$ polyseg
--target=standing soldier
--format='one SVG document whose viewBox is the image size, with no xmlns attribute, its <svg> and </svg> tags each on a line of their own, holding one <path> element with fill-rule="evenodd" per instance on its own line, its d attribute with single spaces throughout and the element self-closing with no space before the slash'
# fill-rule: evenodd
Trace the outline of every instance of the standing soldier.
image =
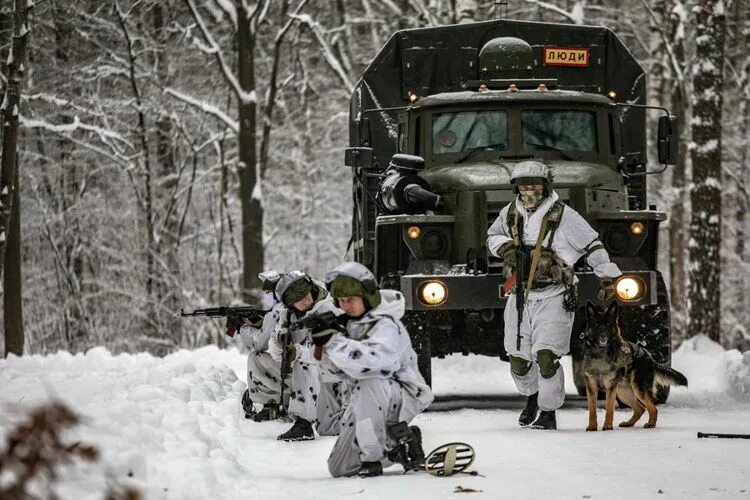
<svg viewBox="0 0 750 500">
<path fill-rule="evenodd" d="M 276 295 L 280 300 L 283 308 L 276 326 L 276 334 L 271 336 L 269 343 L 269 352 L 278 367 L 273 373 L 280 376 L 275 383 L 283 383 L 289 388 L 288 399 L 288 414 L 296 420 L 290 429 L 278 436 L 279 440 L 289 441 L 310 440 L 315 438 L 313 424 L 317 419 L 317 400 L 320 387 L 318 376 L 317 363 L 313 360 L 311 350 L 312 346 L 308 332 L 301 330 L 292 331 L 289 326 L 309 314 L 317 314 L 329 311 L 335 311 L 335 307 L 324 285 L 315 281 L 305 273 L 298 271 L 291 271 L 280 279 L 275 290 Z M 268 372 L 260 371 L 258 377 L 262 386 L 268 383 Z M 291 373 L 290 381 L 286 381 L 286 373 Z M 257 377 L 253 371 L 253 378 Z"/>
<path fill-rule="evenodd" d="M 226 326 L 228 330 L 239 330 L 240 337 L 244 345 L 250 349 L 247 361 L 247 388 L 242 398 L 242 406 L 246 418 L 257 422 L 276 418 L 280 396 L 280 386 L 270 378 L 261 377 L 261 373 L 271 373 L 278 372 L 278 367 L 268 352 L 269 339 L 275 331 L 283 306 L 279 304 L 274 292 L 276 285 L 282 276 L 276 271 L 272 270 L 260 273 L 259 277 L 264 293 L 263 306 L 270 311 L 265 314 L 261 322 L 253 322 L 248 319 L 233 315 L 228 316 Z M 253 400 L 264 405 L 262 410 L 257 413 L 254 407 Z M 259 375 L 255 383 L 251 376 L 252 371 Z"/>
<path fill-rule="evenodd" d="M 619 268 L 612 262 L 598 238 L 598 233 L 574 210 L 562 202 L 552 187 L 552 176 L 548 166 L 532 160 L 518 163 L 512 171 L 511 179 L 517 198 L 503 209 L 488 231 L 487 245 L 492 254 L 503 259 L 506 275 L 514 274 L 517 278 L 514 286 L 524 287 L 525 303 L 517 308 L 515 292 L 509 296 L 504 313 L 505 334 L 504 345 L 510 359 L 511 374 L 520 393 L 528 397 L 526 406 L 519 418 L 519 424 L 537 429 L 557 429 L 555 410 L 562 406 L 565 395 L 563 371 L 560 367 L 559 357 L 568 353 L 576 303 L 574 265 L 583 255 L 600 281 L 599 299 L 606 301 L 614 299 L 614 287 L 612 279 L 621 275 Z M 519 253 L 524 266 L 517 266 Z M 522 312 L 519 324 L 518 309 Z"/>
<path fill-rule="evenodd" d="M 365 266 L 354 262 L 345 262 L 327 273 L 326 283 L 339 308 L 345 312 L 339 319 L 343 326 L 313 333 L 312 340 L 316 346 L 315 357 L 319 360 L 322 375 L 343 381 L 349 390 L 340 415 L 340 432 L 328 460 L 329 471 L 333 477 L 358 475 L 364 477 L 381 475 L 384 467 L 398 461 L 407 469 L 422 468 L 424 461 L 420 430 L 415 426 L 409 427 L 409 422 L 432 403 L 433 395 L 417 368 L 417 356 L 412 347 L 408 332 L 400 320 L 404 313 L 405 302 L 402 294 L 394 290 L 379 290 L 373 275 Z"/>
</svg>

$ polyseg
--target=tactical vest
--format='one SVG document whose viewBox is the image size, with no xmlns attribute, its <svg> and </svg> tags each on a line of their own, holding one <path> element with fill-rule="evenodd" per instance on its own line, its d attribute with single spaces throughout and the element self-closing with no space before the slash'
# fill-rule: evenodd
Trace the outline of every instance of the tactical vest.
<svg viewBox="0 0 750 500">
<path fill-rule="evenodd" d="M 532 248 L 524 245 L 530 258 L 525 259 L 527 264 L 519 274 L 524 284 L 528 282 L 529 274 L 533 273 L 530 289 L 536 289 L 558 284 L 564 284 L 568 287 L 573 286 L 573 268 L 558 257 L 552 249 L 555 233 L 559 226 L 565 206 L 562 201 L 556 200 L 544 217 L 536 245 Z M 507 224 L 510 229 L 516 247 L 523 245 L 519 238 L 518 223 L 519 213 L 515 202 L 513 202 L 507 214 Z M 542 246 L 547 234 L 549 238 L 546 245 Z M 534 266 L 534 257 L 538 252 L 538 256 Z"/>
</svg>

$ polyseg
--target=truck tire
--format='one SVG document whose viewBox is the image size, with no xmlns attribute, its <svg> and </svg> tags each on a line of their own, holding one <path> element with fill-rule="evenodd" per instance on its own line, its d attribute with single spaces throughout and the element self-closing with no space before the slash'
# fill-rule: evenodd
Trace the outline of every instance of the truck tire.
<svg viewBox="0 0 750 500">
<path fill-rule="evenodd" d="M 670 366 L 672 350 L 671 339 L 670 306 L 667 290 L 661 273 L 657 273 L 657 304 L 638 307 L 625 307 L 620 309 L 620 322 L 623 338 L 646 348 L 651 354 L 656 362 Z M 577 330 L 574 326 L 571 342 L 571 354 L 573 358 L 573 365 L 574 381 L 578 394 L 582 396 L 586 396 L 586 385 L 583 375 L 580 370 L 580 365 L 582 354 L 577 337 L 581 331 L 582 326 Z M 655 403 L 660 404 L 666 402 L 671 388 L 659 386 L 655 396 Z M 584 314 L 581 310 L 578 314 Z"/>
<path fill-rule="evenodd" d="M 431 336 L 426 313 L 408 312 L 401 318 L 409 333 L 413 348 L 417 355 L 418 368 L 426 382 L 431 388 L 431 363 L 432 353 Z"/>
</svg>

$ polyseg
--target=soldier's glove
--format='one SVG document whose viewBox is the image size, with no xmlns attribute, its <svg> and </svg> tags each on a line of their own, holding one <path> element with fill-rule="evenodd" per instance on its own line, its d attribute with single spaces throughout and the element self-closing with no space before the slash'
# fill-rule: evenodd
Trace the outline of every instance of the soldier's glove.
<svg viewBox="0 0 750 500">
<path fill-rule="evenodd" d="M 602 302 L 608 302 L 612 301 L 615 297 L 615 288 L 613 280 L 610 278 L 601 278 L 597 294 L 597 298 Z"/>
<path fill-rule="evenodd" d="M 343 332 L 343 327 L 334 327 L 322 331 L 311 334 L 312 341 L 315 346 L 323 346 L 330 340 L 333 335 Z"/>
<path fill-rule="evenodd" d="M 504 267 L 509 268 L 515 269 L 517 264 L 517 258 L 516 247 L 512 241 L 504 244 L 499 248 L 498 253 L 502 258 Z"/>
<path fill-rule="evenodd" d="M 228 314 L 226 322 L 226 332 L 225 332 L 228 336 L 233 337 L 236 332 L 241 328 L 244 323 L 241 317 L 237 315 L 233 314 Z"/>
</svg>

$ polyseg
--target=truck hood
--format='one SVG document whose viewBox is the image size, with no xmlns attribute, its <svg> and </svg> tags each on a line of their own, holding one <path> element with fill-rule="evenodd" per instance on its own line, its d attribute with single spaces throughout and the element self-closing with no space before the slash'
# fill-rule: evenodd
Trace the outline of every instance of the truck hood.
<svg viewBox="0 0 750 500">
<path fill-rule="evenodd" d="M 506 162 L 498 161 L 434 167 L 424 171 L 420 175 L 429 182 L 434 192 L 441 193 L 511 189 L 510 176 L 516 161 Z M 584 186 L 601 189 L 619 190 L 622 183 L 622 177 L 617 171 L 605 165 L 575 161 L 557 161 L 546 163 L 552 169 L 554 186 L 559 188 Z"/>
</svg>

